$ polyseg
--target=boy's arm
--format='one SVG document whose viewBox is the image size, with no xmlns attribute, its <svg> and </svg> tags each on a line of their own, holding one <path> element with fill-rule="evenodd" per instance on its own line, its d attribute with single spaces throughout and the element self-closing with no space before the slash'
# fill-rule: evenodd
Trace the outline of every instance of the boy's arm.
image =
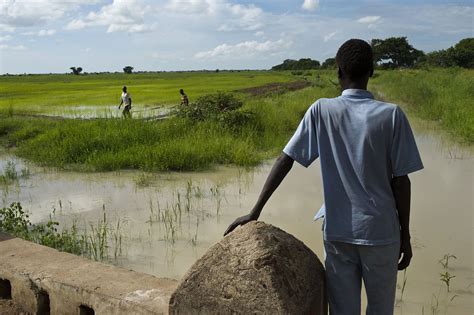
<svg viewBox="0 0 474 315">
<path fill-rule="evenodd" d="M 411 185 L 408 175 L 403 175 L 405 176 L 394 177 L 391 183 L 392 189 L 395 199 L 400 225 L 401 238 L 400 251 L 400 258 L 402 258 L 398 265 L 398 270 L 403 270 L 409 266 L 412 256 L 412 251 L 410 239 L 409 223 L 410 213 Z"/>
<path fill-rule="evenodd" d="M 121 101 L 118 107 L 120 109 L 123 103 L 124 102 L 122 98 L 121 97 Z"/>
<path fill-rule="evenodd" d="M 253 208 L 249 214 L 243 216 L 236 219 L 227 229 L 224 234 L 224 236 L 233 231 L 236 227 L 258 219 L 263 208 L 266 203 L 273 193 L 279 186 L 282 181 L 286 176 L 293 166 L 294 160 L 290 157 L 284 153 L 281 153 L 274 164 L 270 173 L 267 178 L 256 204 Z"/>
</svg>

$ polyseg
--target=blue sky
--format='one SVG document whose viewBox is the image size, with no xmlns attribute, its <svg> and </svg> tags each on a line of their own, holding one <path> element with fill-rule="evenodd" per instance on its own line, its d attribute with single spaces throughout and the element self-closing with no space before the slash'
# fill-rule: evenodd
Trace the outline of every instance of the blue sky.
<svg viewBox="0 0 474 315">
<path fill-rule="evenodd" d="M 462 38 L 473 37 L 474 1 L 372 0 L 274 0 L 270 1 L 253 0 L 0 0 L 0 73 L 65 73 L 72 66 L 81 66 L 87 72 L 104 71 L 121 71 L 124 66 L 130 65 L 139 70 L 253 69 L 267 69 L 287 58 L 295 59 L 308 57 L 322 61 L 335 55 L 338 47 L 348 38 L 361 38 L 366 40 L 396 36 L 406 36 L 412 45 L 427 52 L 452 46 Z"/>
</svg>

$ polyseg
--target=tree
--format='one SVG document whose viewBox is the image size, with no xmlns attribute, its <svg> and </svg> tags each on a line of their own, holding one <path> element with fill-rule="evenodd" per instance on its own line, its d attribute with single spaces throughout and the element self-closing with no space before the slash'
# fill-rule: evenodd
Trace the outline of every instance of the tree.
<svg viewBox="0 0 474 315">
<path fill-rule="evenodd" d="M 70 67 L 70 70 L 71 68 L 73 74 L 75 75 L 79 75 L 82 71 L 83 69 L 80 67 Z"/>
<path fill-rule="evenodd" d="M 454 46 L 453 58 L 458 66 L 466 68 L 474 68 L 474 38 L 464 38 Z"/>
<path fill-rule="evenodd" d="M 425 55 L 422 51 L 416 49 L 407 42 L 407 37 L 391 37 L 384 40 L 380 39 L 374 39 L 370 42 L 374 53 L 374 61 L 383 67 L 391 68 L 412 67 Z"/>
<path fill-rule="evenodd" d="M 320 67 L 320 62 L 316 60 L 313 60 L 309 58 L 303 58 L 299 60 L 286 59 L 282 64 L 272 67 L 272 70 L 304 70 L 319 69 Z"/>
<path fill-rule="evenodd" d="M 450 67 L 457 66 L 467 68 L 474 68 L 474 38 L 465 38 L 460 41 L 454 46 L 447 49 L 440 50 L 431 52 L 427 54 L 425 60 L 426 64 L 433 66 L 442 67 Z"/>
<path fill-rule="evenodd" d="M 124 72 L 128 74 L 131 74 L 134 68 L 131 66 L 125 66 L 123 69 Z"/>
<path fill-rule="evenodd" d="M 336 69 L 336 62 L 335 58 L 327 58 L 323 63 L 321 66 L 322 69 Z"/>
</svg>

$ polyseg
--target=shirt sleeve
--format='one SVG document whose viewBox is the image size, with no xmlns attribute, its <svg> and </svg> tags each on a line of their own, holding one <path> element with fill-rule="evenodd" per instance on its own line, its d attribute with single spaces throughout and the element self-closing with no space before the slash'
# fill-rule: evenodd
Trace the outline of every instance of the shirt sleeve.
<svg viewBox="0 0 474 315">
<path fill-rule="evenodd" d="M 283 152 L 303 166 L 307 167 L 315 160 L 319 157 L 316 122 L 315 104 L 308 109 L 293 136 L 283 150 Z"/>
<path fill-rule="evenodd" d="M 391 158 L 392 172 L 393 176 L 402 176 L 420 170 L 424 168 L 420 156 L 414 137 L 413 133 L 407 118 L 403 111 L 398 106 L 394 112 L 393 123 L 394 128 L 392 145 L 391 150 Z"/>
</svg>

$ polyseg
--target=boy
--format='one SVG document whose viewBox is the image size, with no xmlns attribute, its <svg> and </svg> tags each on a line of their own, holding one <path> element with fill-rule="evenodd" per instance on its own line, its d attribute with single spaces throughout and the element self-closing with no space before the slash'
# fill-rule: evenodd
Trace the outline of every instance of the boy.
<svg viewBox="0 0 474 315">
<path fill-rule="evenodd" d="M 184 106 L 188 106 L 189 104 L 189 100 L 183 89 L 180 89 L 181 100 L 181 104 L 179 105 Z"/>
<path fill-rule="evenodd" d="M 409 265 L 412 255 L 409 227 L 410 201 L 410 182 L 407 174 L 424 168 L 409 124 L 404 114 L 398 106 L 374 100 L 372 94 L 367 91 L 368 80 L 373 74 L 373 55 L 371 47 L 366 41 L 352 39 L 342 44 L 337 53 L 338 77 L 343 91 L 341 96 L 330 99 L 320 99 L 309 108 L 293 136 L 273 166 L 257 202 L 250 213 L 235 220 L 227 229 L 226 234 L 238 226 L 258 218 L 266 202 L 290 170 L 295 160 L 307 168 L 315 159 L 320 158 L 325 203 L 316 217 L 324 217 L 324 238 L 326 275 L 330 313 L 340 315 L 360 313 L 361 280 L 364 281 L 368 299 L 367 314 L 393 314 L 396 285 L 397 270 L 403 270 Z"/>
<path fill-rule="evenodd" d="M 127 87 L 125 85 L 122 90 L 121 101 L 120 105 L 118 107 L 119 110 L 124 103 L 125 105 L 122 115 L 123 114 L 124 117 L 130 117 L 131 115 L 130 111 L 132 106 L 132 100 L 130 95 L 127 91 Z"/>
</svg>

